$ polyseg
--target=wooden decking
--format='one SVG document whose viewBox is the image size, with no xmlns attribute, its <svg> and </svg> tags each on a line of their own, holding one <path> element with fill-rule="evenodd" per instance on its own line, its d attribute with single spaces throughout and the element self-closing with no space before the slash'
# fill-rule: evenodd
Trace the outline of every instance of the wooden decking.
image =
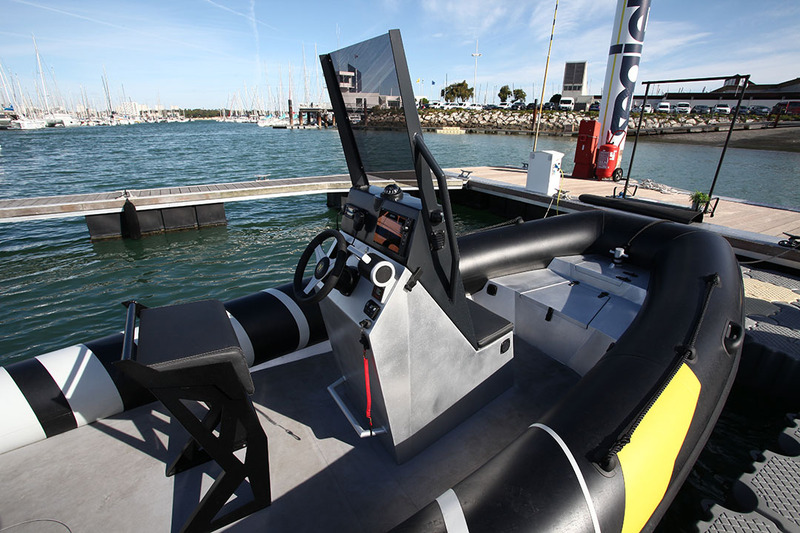
<svg viewBox="0 0 800 533">
<path fill-rule="evenodd" d="M 713 217 L 706 216 L 704 223 L 709 225 L 720 226 L 737 231 L 760 234 L 766 236 L 778 238 L 785 238 L 784 232 L 794 234 L 800 234 L 800 211 L 757 205 L 740 200 L 723 198 L 719 202 Z M 465 167 L 448 171 L 457 173 L 463 170 L 471 172 L 470 181 L 482 181 L 486 180 L 516 187 L 525 187 L 527 176 L 527 170 L 503 167 Z M 624 182 L 588 180 L 565 177 L 562 182 L 561 189 L 569 198 L 577 200 L 580 194 L 591 194 L 601 196 L 611 196 L 616 188 L 618 194 L 623 189 Z M 676 191 L 664 193 L 639 187 L 634 197 L 687 207 L 691 205 L 688 192 Z M 549 198 L 542 196 L 542 200 L 549 202 Z"/>
<path fill-rule="evenodd" d="M 293 178 L 257 180 L 253 181 L 118 191 L 73 195 L 12 199 L 0 199 L 0 222 L 93 215 L 120 212 L 126 199 L 130 199 L 138 210 L 154 209 L 306 194 L 317 194 L 348 191 L 351 184 L 347 174 Z M 706 216 L 703 224 L 722 233 L 758 235 L 761 242 L 777 242 L 785 233 L 800 234 L 800 211 L 753 204 L 745 201 L 725 198 L 720 200 L 713 217 Z M 551 198 L 525 189 L 527 171 L 519 168 L 483 166 L 447 169 L 449 189 L 466 188 L 494 195 L 507 197 L 547 206 Z M 561 204 L 565 211 L 571 210 L 570 205 L 584 209 L 589 208 L 576 202 L 581 194 L 608 196 L 621 191 L 624 182 L 588 180 L 564 177 L 560 185 L 567 201 Z M 640 187 L 634 197 L 687 207 L 691 204 L 686 191 L 661 192 Z M 372 179 L 371 183 L 381 186 L 392 181 Z M 416 184 L 400 182 L 405 189 L 414 189 Z M 465 179 L 462 170 L 468 171 L 469 177 Z"/>
<path fill-rule="evenodd" d="M 240 182 L 143 189 L 131 189 L 120 191 L 72 195 L 10 199 L 0 199 L 0 222 L 6 222 L 94 215 L 120 212 L 127 198 L 132 201 L 138 210 L 143 210 L 278 197 L 307 194 L 319 194 L 335 192 L 347 192 L 352 185 L 348 175 L 322 176 L 260 180 Z M 448 181 L 448 187 L 463 187 L 463 179 L 453 178 Z M 371 179 L 371 183 L 381 186 L 395 181 Z M 405 189 L 414 189 L 416 185 L 397 180 Z"/>
</svg>

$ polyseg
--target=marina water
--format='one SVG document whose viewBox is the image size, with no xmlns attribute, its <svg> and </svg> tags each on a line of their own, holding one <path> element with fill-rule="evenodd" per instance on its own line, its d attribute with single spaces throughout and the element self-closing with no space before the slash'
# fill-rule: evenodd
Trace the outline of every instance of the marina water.
<svg viewBox="0 0 800 533">
<path fill-rule="evenodd" d="M 326 207 L 324 194 L 226 203 L 228 226 L 152 236 L 138 241 L 121 240 L 90 242 L 84 218 L 46 220 L 0 224 L 0 365 L 120 331 L 124 320 L 122 302 L 133 298 L 151 306 L 208 298 L 228 300 L 290 281 L 301 250 L 321 229 L 336 225 L 336 213 Z M 336 130 L 275 130 L 254 125 L 206 122 L 0 132 L 0 199 L 253 180 L 257 177 L 282 178 L 346 173 L 346 166 Z M 800 192 L 796 184 L 800 160 L 799 153 L 737 149 L 728 149 L 715 193 L 800 210 Z M 708 191 L 722 149 L 708 146 L 641 142 L 637 148 L 632 178 L 649 179 L 679 188 Z M 443 168 L 497 165 L 521 166 L 531 152 L 530 136 L 426 134 L 426 141 Z M 492 215 L 456 207 L 457 231 L 463 232 L 499 221 Z M 571 169 L 576 140 L 562 137 L 541 137 L 537 149 L 563 151 L 565 168 Z M 632 142 L 624 154 L 622 168 L 627 171 Z"/>
</svg>

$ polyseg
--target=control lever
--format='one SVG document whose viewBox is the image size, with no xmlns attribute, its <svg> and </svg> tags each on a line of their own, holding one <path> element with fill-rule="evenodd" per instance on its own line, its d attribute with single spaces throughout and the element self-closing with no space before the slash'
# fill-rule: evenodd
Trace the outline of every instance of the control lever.
<svg viewBox="0 0 800 533">
<path fill-rule="evenodd" d="M 368 254 L 360 251 L 359 249 L 352 245 L 348 245 L 347 251 L 356 256 L 360 260 L 368 264 L 370 263 L 371 259 Z"/>
<path fill-rule="evenodd" d="M 418 281 L 422 274 L 422 268 L 418 267 L 412 274 L 405 285 L 404 288 L 405 291 L 410 292 L 416 285 Z"/>
</svg>

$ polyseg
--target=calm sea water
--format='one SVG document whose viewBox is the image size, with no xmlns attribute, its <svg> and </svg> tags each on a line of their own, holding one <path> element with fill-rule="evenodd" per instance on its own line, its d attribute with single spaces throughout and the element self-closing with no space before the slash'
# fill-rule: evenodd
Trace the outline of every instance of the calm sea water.
<svg viewBox="0 0 800 533">
<path fill-rule="evenodd" d="M 124 316 L 121 301 L 136 298 L 151 306 L 203 298 L 231 299 L 289 281 L 302 248 L 318 231 L 335 224 L 335 213 L 327 208 L 322 195 L 227 203 L 228 227 L 166 234 L 137 241 L 90 242 L 83 218 L 0 224 L 0 365 L 122 330 Z M 196 122 L 192 123 L 0 132 L 0 198 L 7 198 L 247 180 L 261 174 L 276 178 L 346 173 L 336 130 L 273 130 L 252 125 Z M 755 199 L 765 203 L 800 208 L 800 194 L 794 187 L 800 165 L 800 154 L 729 149 L 717 190 L 719 194 Z M 719 148 L 643 143 L 637 149 L 635 175 L 687 189 L 707 190 L 715 169 Z M 528 158 L 532 139 L 520 136 L 426 135 L 427 142 L 442 166 L 519 165 Z M 537 149 L 563 151 L 565 166 L 571 168 L 575 140 L 542 137 Z M 459 232 L 497 221 L 483 213 L 457 208 Z"/>
</svg>

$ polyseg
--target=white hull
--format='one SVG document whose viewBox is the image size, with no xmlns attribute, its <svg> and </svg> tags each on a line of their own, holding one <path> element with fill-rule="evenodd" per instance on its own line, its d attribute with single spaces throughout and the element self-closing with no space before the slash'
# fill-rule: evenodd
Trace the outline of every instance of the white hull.
<svg viewBox="0 0 800 533">
<path fill-rule="evenodd" d="M 37 129 L 42 129 L 46 127 L 46 121 L 39 119 L 19 119 L 11 121 L 10 129 L 30 130 Z"/>
</svg>

